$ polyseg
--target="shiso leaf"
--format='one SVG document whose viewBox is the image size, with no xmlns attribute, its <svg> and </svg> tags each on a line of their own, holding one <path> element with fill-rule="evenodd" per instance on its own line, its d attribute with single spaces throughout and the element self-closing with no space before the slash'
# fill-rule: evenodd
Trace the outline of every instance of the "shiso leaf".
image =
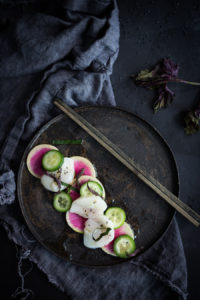
<svg viewBox="0 0 200 300">
<path fill-rule="evenodd" d="M 187 135 L 191 135 L 198 132 L 200 129 L 199 120 L 200 122 L 200 112 L 196 111 L 191 111 L 187 113 L 184 119 L 186 126 L 184 129 L 184 130 Z"/>
<path fill-rule="evenodd" d="M 136 75 L 131 75 L 136 85 L 144 87 L 148 89 L 155 89 L 157 93 L 157 96 L 154 102 L 153 107 L 155 113 L 160 109 L 166 107 L 173 102 L 174 92 L 168 88 L 167 84 L 170 82 L 176 82 L 188 84 L 198 86 L 200 86 L 200 83 L 198 82 L 189 81 L 177 78 L 179 70 L 179 66 L 173 62 L 170 58 L 166 57 L 159 62 L 152 70 L 146 69 L 142 70 Z M 186 126 L 185 130 L 186 134 L 191 134 L 199 131 L 200 107 L 193 112 L 190 112 L 186 115 L 185 120 Z"/>
<path fill-rule="evenodd" d="M 60 191 L 61 187 L 61 182 L 60 178 L 55 175 L 50 173 L 50 171 L 49 173 L 47 170 L 46 175 L 52 178 L 52 180 L 53 178 L 56 183 L 57 183 L 59 191 Z M 60 167 L 59 172 L 61 172 L 61 168 Z"/>
<path fill-rule="evenodd" d="M 52 144 L 55 145 L 74 145 L 78 144 L 78 145 L 82 144 L 82 139 L 76 139 L 78 140 L 73 139 L 70 139 L 66 140 L 52 140 Z"/>
<path fill-rule="evenodd" d="M 155 101 L 153 105 L 154 111 L 155 114 L 159 109 L 164 108 L 165 108 L 170 104 L 171 104 L 173 100 L 174 94 L 167 86 L 166 84 L 162 86 L 158 89 L 158 97 Z"/>
<path fill-rule="evenodd" d="M 102 237 L 106 235 L 110 232 L 111 228 L 107 228 L 105 232 L 102 232 L 102 234 L 99 234 L 101 235 L 97 238 L 95 239 L 92 235 L 93 240 L 95 241 L 99 241 Z M 101 227 L 100 229 L 102 229 Z M 97 227 L 97 229 L 98 229 L 98 228 Z"/>
<path fill-rule="evenodd" d="M 139 72 L 136 76 L 132 76 L 136 85 L 144 87 L 148 89 L 156 89 L 158 94 L 153 106 L 154 110 L 154 112 L 156 112 L 161 108 L 167 107 L 168 105 L 172 103 L 174 95 L 173 91 L 170 90 L 167 85 L 168 82 L 176 81 L 177 83 L 177 78 L 179 69 L 178 65 L 173 62 L 170 58 L 165 58 L 161 61 L 151 70 L 146 69 Z"/>
</svg>

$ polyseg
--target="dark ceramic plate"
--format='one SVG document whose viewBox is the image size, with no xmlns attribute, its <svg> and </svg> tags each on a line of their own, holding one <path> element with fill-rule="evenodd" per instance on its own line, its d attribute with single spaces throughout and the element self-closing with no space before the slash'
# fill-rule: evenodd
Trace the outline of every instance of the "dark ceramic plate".
<svg viewBox="0 0 200 300">
<path fill-rule="evenodd" d="M 98 172 L 98 177 L 104 185 L 107 195 L 106 200 L 109 206 L 119 206 L 125 209 L 127 216 L 127 222 L 137 231 L 139 225 L 136 241 L 137 247 L 143 247 L 143 252 L 149 248 L 163 235 L 170 223 L 175 211 L 161 198 L 141 181 L 69 118 L 64 115 L 60 115 L 43 126 L 28 146 L 24 154 L 19 171 L 18 182 L 18 196 L 22 212 L 29 228 L 38 241 L 49 250 L 60 257 L 78 264 L 88 266 L 103 266 L 114 265 L 125 260 L 105 254 L 101 249 L 91 250 L 83 246 L 82 235 L 72 231 L 65 222 L 65 214 L 56 212 L 52 206 L 53 193 L 47 191 L 41 186 L 40 181 L 29 174 L 26 165 L 26 157 L 31 148 L 38 144 L 44 143 L 51 144 L 53 139 L 83 139 L 83 145 L 63 145 L 58 147 L 65 156 L 81 155 L 92 161 Z M 125 152 L 172 192 L 178 195 L 178 176 L 175 162 L 172 153 L 164 140 L 149 124 L 137 116 L 118 108 L 102 107 L 82 107 L 75 110 L 93 125 L 102 132 Z"/>
</svg>

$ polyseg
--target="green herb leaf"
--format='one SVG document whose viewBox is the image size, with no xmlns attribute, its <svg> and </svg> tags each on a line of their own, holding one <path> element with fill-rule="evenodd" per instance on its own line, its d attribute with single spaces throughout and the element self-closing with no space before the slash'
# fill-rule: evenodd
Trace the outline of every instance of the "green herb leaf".
<svg viewBox="0 0 200 300">
<path fill-rule="evenodd" d="M 73 139 L 70 139 L 66 140 L 54 140 L 53 139 L 52 144 L 57 145 L 74 145 L 78 144 L 78 145 L 82 144 L 82 139 L 72 140 Z"/>
<path fill-rule="evenodd" d="M 107 228 L 106 231 L 101 234 L 100 235 L 96 240 L 92 235 L 93 240 L 95 241 L 99 241 L 102 237 L 106 235 L 110 232 L 111 228 Z"/>
</svg>

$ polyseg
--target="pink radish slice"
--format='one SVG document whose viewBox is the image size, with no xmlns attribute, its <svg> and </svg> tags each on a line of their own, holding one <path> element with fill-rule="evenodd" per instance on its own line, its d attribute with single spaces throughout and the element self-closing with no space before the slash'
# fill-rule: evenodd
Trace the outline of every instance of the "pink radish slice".
<svg viewBox="0 0 200 300">
<path fill-rule="evenodd" d="M 80 170 L 84 169 L 84 171 L 82 175 L 86 175 L 96 177 L 96 172 L 94 167 L 91 162 L 87 159 L 83 157 L 79 156 L 73 156 L 75 157 L 71 157 L 74 161 L 75 175 L 77 175 L 82 171 Z"/>
<path fill-rule="evenodd" d="M 30 173 L 34 176 L 38 178 L 40 178 L 45 172 L 42 167 L 42 158 L 45 153 L 53 149 L 57 150 L 57 148 L 53 146 L 46 144 L 40 144 L 42 145 L 38 145 L 31 150 L 28 155 L 27 160 L 27 166 Z"/>
<path fill-rule="evenodd" d="M 134 234 L 133 231 L 128 223 L 125 222 L 120 228 L 114 230 L 114 237 L 113 241 L 112 241 L 107 245 L 102 248 L 102 250 L 111 255 L 116 256 L 113 249 L 114 242 L 117 237 L 123 235 L 128 235 L 132 237 L 133 238 L 134 238 Z"/>
<path fill-rule="evenodd" d="M 79 233 L 83 233 L 85 225 L 85 223 L 87 220 L 87 219 L 80 216 L 78 214 L 72 213 L 68 211 L 66 215 L 66 220 L 69 226 L 75 231 Z"/>
<path fill-rule="evenodd" d="M 80 194 L 73 190 L 71 190 L 70 193 L 70 195 L 73 201 L 80 197 Z"/>
</svg>

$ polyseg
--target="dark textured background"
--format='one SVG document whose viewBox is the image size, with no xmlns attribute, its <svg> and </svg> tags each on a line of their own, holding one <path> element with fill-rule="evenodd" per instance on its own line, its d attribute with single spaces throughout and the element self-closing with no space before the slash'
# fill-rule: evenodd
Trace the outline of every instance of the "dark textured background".
<svg viewBox="0 0 200 300">
<path fill-rule="evenodd" d="M 154 64 L 162 57 L 169 56 L 180 65 L 180 78 L 196 81 L 200 81 L 200 1 L 136 1 L 124 0 L 118 2 L 119 6 L 121 29 L 120 50 L 118 59 L 114 66 L 112 81 L 117 104 L 138 114 L 159 130 L 170 146 L 176 158 L 180 175 L 180 192 L 181 199 L 189 204 L 200 213 L 200 199 L 198 170 L 200 166 L 200 133 L 189 137 L 185 136 L 183 129 L 183 113 L 197 104 L 200 98 L 200 88 L 177 84 L 171 84 L 172 89 L 176 92 L 176 97 L 172 106 L 154 115 L 151 108 L 153 93 L 137 87 L 132 82 L 129 75 Z M 188 265 L 189 300 L 200 298 L 199 277 L 200 261 L 199 257 L 200 239 L 200 231 L 182 217 L 177 215 L 182 237 Z M 1 269 L 1 292 L 5 300 L 9 298 L 19 284 L 19 280 L 17 276 L 16 249 L 13 243 L 8 240 L 5 231 L 0 227 L 1 249 L 0 261 Z M 34 265 L 32 272 L 26 277 L 25 286 L 31 288 L 35 294 L 35 299 L 66 299 L 66 295 L 59 291 L 48 282 L 45 275 L 38 270 Z M 24 272 L 31 265 L 28 261 L 24 266 Z"/>
</svg>

